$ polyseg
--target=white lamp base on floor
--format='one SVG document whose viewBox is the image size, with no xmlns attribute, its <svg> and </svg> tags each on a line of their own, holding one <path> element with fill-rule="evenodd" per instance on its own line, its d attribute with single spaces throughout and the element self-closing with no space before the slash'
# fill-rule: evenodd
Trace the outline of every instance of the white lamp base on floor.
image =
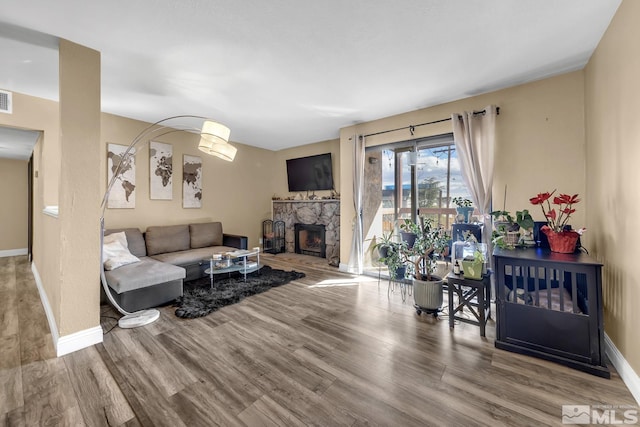
<svg viewBox="0 0 640 427">
<path fill-rule="evenodd" d="M 118 324 L 120 328 L 134 328 L 146 325 L 151 323 L 155 321 L 159 318 L 160 314 L 159 310 L 153 309 L 148 309 L 129 314 L 124 316 L 119 319 Z"/>
</svg>

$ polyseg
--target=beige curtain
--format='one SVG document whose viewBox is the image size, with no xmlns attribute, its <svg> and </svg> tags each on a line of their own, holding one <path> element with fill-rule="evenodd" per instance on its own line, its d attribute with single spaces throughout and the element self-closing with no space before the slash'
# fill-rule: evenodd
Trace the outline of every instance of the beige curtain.
<svg viewBox="0 0 640 427">
<path fill-rule="evenodd" d="M 353 198 L 355 213 L 353 228 L 353 233 L 352 244 L 348 266 L 348 272 L 356 274 L 363 274 L 363 206 L 364 165 L 365 153 L 365 141 L 363 135 L 355 135 L 352 137 L 354 166 L 353 171 Z"/>
<path fill-rule="evenodd" d="M 495 124 L 497 113 L 497 107 L 492 105 L 485 108 L 484 113 L 464 112 L 460 114 L 453 114 L 452 118 L 455 144 L 460 164 L 463 179 L 471 194 L 472 200 L 482 215 L 484 225 L 483 230 L 483 242 L 490 244 L 491 229 L 492 225 L 489 214 L 491 203 L 491 192 L 493 180 L 495 143 Z"/>
</svg>

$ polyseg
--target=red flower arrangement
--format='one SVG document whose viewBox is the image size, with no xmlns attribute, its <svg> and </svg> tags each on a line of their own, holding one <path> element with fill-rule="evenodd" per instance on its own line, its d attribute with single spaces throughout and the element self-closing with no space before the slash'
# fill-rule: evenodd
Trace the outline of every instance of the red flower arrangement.
<svg viewBox="0 0 640 427">
<path fill-rule="evenodd" d="M 551 207 L 549 200 L 555 191 L 551 192 L 540 193 L 535 197 L 531 198 L 530 202 L 535 205 L 540 205 L 544 215 L 547 219 L 548 225 L 541 228 L 541 231 L 547 236 L 551 251 L 563 253 L 571 253 L 575 251 L 577 241 L 580 235 L 585 231 L 584 227 L 576 231 L 572 230 L 565 231 L 564 229 L 571 215 L 576 211 L 572 205 L 579 203 L 578 194 L 573 195 L 561 194 L 553 198 L 553 204 L 557 206 L 557 210 Z"/>
<path fill-rule="evenodd" d="M 573 205 L 579 203 L 578 194 L 573 195 L 561 194 L 553 198 L 553 204 L 558 206 L 558 210 L 552 208 L 549 200 L 555 191 L 551 192 L 540 193 L 535 197 L 531 198 L 530 201 L 533 205 L 540 205 L 543 213 L 547 220 L 549 228 L 556 232 L 562 232 L 570 217 L 576 210 L 573 209 Z M 546 203 L 546 210 L 545 207 L 545 201 Z"/>
</svg>

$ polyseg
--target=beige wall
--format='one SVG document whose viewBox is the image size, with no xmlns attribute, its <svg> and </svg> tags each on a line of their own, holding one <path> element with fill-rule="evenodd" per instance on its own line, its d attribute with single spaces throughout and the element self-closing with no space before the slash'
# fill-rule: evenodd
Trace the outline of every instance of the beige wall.
<svg viewBox="0 0 640 427">
<path fill-rule="evenodd" d="M 34 170 L 38 176 L 34 178 L 33 257 L 33 261 L 42 280 L 42 284 L 49 301 L 55 301 L 59 299 L 61 282 L 60 275 L 60 253 L 59 249 L 60 235 L 59 221 L 42 213 L 45 206 L 58 205 L 58 189 L 60 172 L 59 111 L 59 103 L 13 92 L 13 114 L 0 114 L 0 125 L 32 130 L 42 131 L 42 135 L 34 150 Z M 58 322 L 60 313 L 54 313 Z"/>
<path fill-rule="evenodd" d="M 635 232 L 640 204 L 637 185 L 640 181 L 640 169 L 637 164 L 640 157 L 640 122 L 637 118 L 640 107 L 640 52 L 636 43 L 640 38 L 640 2 L 633 0 L 624 0 L 585 69 L 587 161 L 587 223 L 591 252 L 599 261 L 604 263 L 603 285 L 605 318 L 605 331 L 635 371 L 640 373 L 640 311 L 637 306 L 640 301 L 640 276 L 636 273 L 638 239 Z"/>
<path fill-rule="evenodd" d="M 573 194 L 578 193 L 585 199 L 584 79 L 582 70 L 559 76 L 453 102 L 341 129 L 340 137 L 341 165 L 341 191 L 343 200 L 352 200 L 352 146 L 349 140 L 355 133 L 366 134 L 439 120 L 463 111 L 482 110 L 485 106 L 495 104 L 501 108 L 496 123 L 496 153 L 493 192 L 493 203 L 496 208 L 503 206 L 505 184 L 508 189 L 506 209 L 513 212 L 528 208 L 536 220 L 542 220 L 542 214 L 529 203 L 529 199 L 539 192 L 556 190 Z M 349 203 L 342 203 L 341 240 L 343 248 L 349 248 L 352 234 L 353 206 Z M 413 139 L 408 129 L 367 138 L 367 146 Z M 419 127 L 415 129 L 415 138 L 452 132 L 451 121 Z M 572 221 L 575 228 L 585 225 L 585 203 L 578 205 Z M 349 250 L 341 251 L 341 262 L 347 264 L 349 256 Z M 588 235 L 584 243 L 588 246 Z"/>
<path fill-rule="evenodd" d="M 274 187 L 273 178 L 275 171 L 275 152 L 248 146 L 233 141 L 233 129 L 231 129 L 231 142 L 238 150 L 233 163 L 199 152 L 197 136 L 186 133 L 172 133 L 156 140 L 171 144 L 173 148 L 173 200 L 150 200 L 149 195 L 149 143 L 138 146 L 136 157 L 136 209 L 107 209 L 105 213 L 105 224 L 106 228 L 136 227 L 144 231 L 147 226 L 181 224 L 193 222 L 222 221 L 224 233 L 245 235 L 249 237 L 249 247 L 257 246 L 261 235 L 261 222 L 270 212 L 270 202 Z M 104 193 L 106 186 L 106 152 L 108 143 L 126 145 L 149 124 L 104 113 L 102 119 L 100 174 L 100 196 Z M 202 209 L 184 209 L 182 205 L 182 163 L 184 154 L 202 157 L 203 163 L 203 190 Z"/>
<path fill-rule="evenodd" d="M 0 159 L 0 200 L 3 200 L 0 204 L 0 251 L 7 250 L 26 249 L 28 245 L 28 162 L 22 160 L 4 159 Z"/>
</svg>

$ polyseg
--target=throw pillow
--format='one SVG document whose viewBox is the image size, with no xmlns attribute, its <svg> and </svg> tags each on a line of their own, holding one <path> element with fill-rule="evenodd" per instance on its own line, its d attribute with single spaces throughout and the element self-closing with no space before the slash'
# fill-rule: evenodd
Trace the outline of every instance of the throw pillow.
<svg viewBox="0 0 640 427">
<path fill-rule="evenodd" d="M 128 242 L 126 236 L 126 234 L 123 230 L 122 232 L 118 232 L 109 234 L 110 235 L 105 235 L 103 239 L 103 244 L 109 244 L 115 242 L 113 241 L 118 241 L 121 245 L 128 249 Z"/>
<path fill-rule="evenodd" d="M 103 246 L 103 262 L 105 270 L 113 270 L 122 266 L 125 265 L 140 261 L 139 259 L 130 253 L 127 247 L 126 237 L 123 232 L 121 233 L 115 233 L 108 236 L 105 236 Z M 116 236 L 121 234 L 123 236 Z"/>
</svg>

